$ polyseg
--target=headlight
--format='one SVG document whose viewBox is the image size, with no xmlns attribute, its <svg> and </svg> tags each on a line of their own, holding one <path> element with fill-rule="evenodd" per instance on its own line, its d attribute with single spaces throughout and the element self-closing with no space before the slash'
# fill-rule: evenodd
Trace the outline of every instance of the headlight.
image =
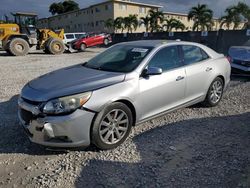
<svg viewBox="0 0 250 188">
<path fill-rule="evenodd" d="M 91 96 L 92 92 L 86 92 L 86 93 L 74 95 L 72 96 L 68 96 L 52 100 L 47 102 L 43 108 L 43 113 L 48 114 L 61 114 L 68 113 L 72 112 L 81 107 L 88 101 Z"/>
</svg>

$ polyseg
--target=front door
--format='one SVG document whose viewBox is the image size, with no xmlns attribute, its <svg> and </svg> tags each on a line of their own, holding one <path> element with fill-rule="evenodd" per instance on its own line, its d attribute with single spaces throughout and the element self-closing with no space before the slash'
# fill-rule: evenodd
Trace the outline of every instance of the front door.
<svg viewBox="0 0 250 188">
<path fill-rule="evenodd" d="M 165 47 L 159 50 L 148 63 L 147 67 L 157 67 L 162 69 L 163 73 L 160 75 L 156 75 L 145 77 L 141 77 L 139 81 L 139 93 L 136 100 L 137 106 L 139 106 L 139 113 L 138 115 L 139 121 L 153 116 L 170 109 L 181 104 L 184 97 L 185 87 L 186 82 L 185 75 L 185 70 L 182 63 L 180 59 L 178 46 L 168 46 L 170 47 Z"/>
</svg>

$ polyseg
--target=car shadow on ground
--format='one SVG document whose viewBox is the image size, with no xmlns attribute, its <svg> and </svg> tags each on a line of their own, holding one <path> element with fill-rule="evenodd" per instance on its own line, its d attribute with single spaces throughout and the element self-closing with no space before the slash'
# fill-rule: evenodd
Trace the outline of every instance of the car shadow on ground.
<svg viewBox="0 0 250 188">
<path fill-rule="evenodd" d="M 48 150 L 48 149 L 44 147 L 30 142 L 25 132 L 19 123 L 17 113 L 17 105 L 18 95 L 15 95 L 7 101 L 3 102 L 0 102 L 0 154 L 3 153 L 23 153 L 31 155 L 51 155 L 59 153 L 63 153 L 68 152 L 65 150 Z"/>
<path fill-rule="evenodd" d="M 242 114 L 229 116 L 186 120 L 174 123 L 150 130 L 136 136 L 132 139 L 140 156 L 140 162 L 121 162 L 118 160 L 90 160 L 86 166 L 83 166 L 80 174 L 75 183 L 75 187 L 79 188 L 84 187 L 225 187 L 250 186 L 250 160 L 249 156 L 250 150 L 249 146 L 250 140 L 250 112 Z M 131 152 L 124 148 L 125 152 Z M 122 155 L 126 158 L 126 154 Z"/>
</svg>

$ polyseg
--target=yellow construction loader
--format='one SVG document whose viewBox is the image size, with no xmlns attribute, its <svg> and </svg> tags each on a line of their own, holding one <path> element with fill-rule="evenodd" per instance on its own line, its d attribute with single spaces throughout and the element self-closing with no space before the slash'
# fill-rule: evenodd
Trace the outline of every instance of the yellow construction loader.
<svg viewBox="0 0 250 188">
<path fill-rule="evenodd" d="M 36 49 L 40 50 L 44 50 L 45 53 L 52 54 L 61 54 L 65 51 L 65 47 L 63 42 L 64 36 L 64 31 L 63 29 L 57 32 L 55 32 L 49 29 L 38 29 L 35 27 L 37 18 L 37 14 L 29 13 L 18 12 L 13 15 L 15 19 L 14 23 L 8 23 L 0 24 L 0 48 L 3 48 L 7 52 L 12 55 L 17 56 L 22 56 L 27 55 L 31 47 L 36 46 Z"/>
</svg>

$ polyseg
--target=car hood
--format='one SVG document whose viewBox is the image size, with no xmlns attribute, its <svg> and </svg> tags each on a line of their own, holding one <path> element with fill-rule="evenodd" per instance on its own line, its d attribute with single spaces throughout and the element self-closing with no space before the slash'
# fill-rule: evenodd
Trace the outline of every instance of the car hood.
<svg viewBox="0 0 250 188">
<path fill-rule="evenodd" d="M 245 48 L 241 47 L 241 48 L 239 47 L 237 48 L 230 48 L 229 50 L 229 54 L 231 57 L 232 58 L 236 60 L 246 61 L 250 61 L 250 48 L 248 47 L 243 47 Z"/>
<path fill-rule="evenodd" d="M 46 74 L 35 79 L 26 84 L 22 91 L 21 95 L 25 98 L 32 101 L 39 101 L 37 102 L 47 101 L 54 98 L 71 95 L 88 91 L 92 91 L 97 89 L 118 83 L 123 81 L 126 75 L 122 73 L 118 73 L 103 71 L 87 68 L 81 65 L 77 65 L 71 67 L 65 68 Z"/>
</svg>

